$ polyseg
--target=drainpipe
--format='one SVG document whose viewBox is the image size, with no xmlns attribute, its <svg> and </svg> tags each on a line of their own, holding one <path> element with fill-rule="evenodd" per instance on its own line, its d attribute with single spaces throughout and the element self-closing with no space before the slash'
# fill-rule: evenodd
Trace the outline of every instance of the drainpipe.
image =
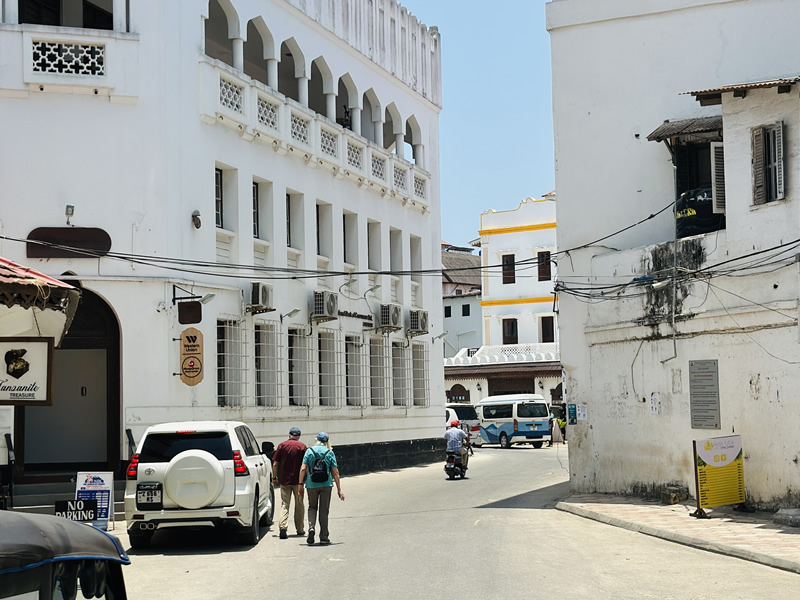
<svg viewBox="0 0 800 600">
<path fill-rule="evenodd" d="M 672 226 L 674 235 L 673 244 L 673 269 L 671 277 L 672 291 L 671 321 L 673 348 L 673 355 L 661 361 L 662 365 L 670 361 L 677 357 L 676 337 L 675 319 L 677 290 L 676 289 L 677 259 L 677 167 L 675 154 L 669 143 L 665 139 L 665 143 L 672 157 L 674 180 L 673 223 Z"/>
</svg>

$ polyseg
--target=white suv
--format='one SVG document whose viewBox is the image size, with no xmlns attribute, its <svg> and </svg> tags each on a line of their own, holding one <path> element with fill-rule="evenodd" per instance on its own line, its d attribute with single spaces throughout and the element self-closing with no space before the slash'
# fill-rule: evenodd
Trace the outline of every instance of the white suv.
<svg viewBox="0 0 800 600">
<path fill-rule="evenodd" d="M 146 546 L 156 529 L 189 525 L 204 526 L 232 525 L 241 529 L 242 543 L 257 545 L 260 536 L 259 525 L 271 526 L 274 514 L 274 492 L 271 478 L 272 470 L 271 461 L 259 447 L 254 435 L 245 423 L 224 421 L 194 422 L 189 421 L 154 425 L 146 430 L 128 467 L 125 495 L 125 512 L 131 548 Z"/>
</svg>

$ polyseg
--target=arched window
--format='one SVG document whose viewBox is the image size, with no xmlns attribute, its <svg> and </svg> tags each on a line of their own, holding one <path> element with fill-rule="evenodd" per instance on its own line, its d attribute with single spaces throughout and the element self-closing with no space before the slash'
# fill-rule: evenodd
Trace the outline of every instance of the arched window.
<svg viewBox="0 0 800 600">
<path fill-rule="evenodd" d="M 334 111 L 329 115 L 328 106 L 328 95 L 334 94 L 333 78 L 330 70 L 324 58 L 320 57 L 311 62 L 311 77 L 309 83 L 309 107 L 317 113 L 335 120 L 335 95 L 333 98 L 333 104 L 329 107 Z"/>
<path fill-rule="evenodd" d="M 238 17 L 229 0 L 209 0 L 208 18 L 205 23 L 205 52 L 207 56 L 221 61 L 233 67 L 233 51 L 232 38 L 238 34 Z"/>
<path fill-rule="evenodd" d="M 359 108 L 357 90 L 349 74 L 346 74 L 339 78 L 336 105 L 336 122 L 347 129 L 354 130 L 353 119 L 357 116 L 360 124 L 360 114 L 354 116 L 351 110 Z"/>
<path fill-rule="evenodd" d="M 396 143 L 399 135 L 404 135 L 404 130 L 403 123 L 399 111 L 393 102 L 386 107 L 383 130 L 384 148 L 402 157 L 404 153 L 402 148 L 398 149 Z"/>
<path fill-rule="evenodd" d="M 406 128 L 404 141 L 405 145 L 405 158 L 418 166 L 424 168 L 424 161 L 421 131 L 415 116 L 413 115 L 406 120 Z"/>
<path fill-rule="evenodd" d="M 375 143 L 379 143 L 379 139 L 382 140 L 382 129 L 379 133 L 378 129 L 381 125 L 381 108 L 376 95 L 373 89 L 369 89 L 363 96 L 363 107 L 361 113 L 361 135 L 367 139 Z"/>
<path fill-rule="evenodd" d="M 288 97 L 300 102 L 298 78 L 305 76 L 305 59 L 293 37 L 281 43 L 280 54 L 280 61 L 278 71 L 278 91 L 282 93 Z"/>
<path fill-rule="evenodd" d="M 470 403 L 470 393 L 462 384 L 456 384 L 451 387 L 448 394 L 448 398 L 450 402 L 457 402 Z"/>
</svg>

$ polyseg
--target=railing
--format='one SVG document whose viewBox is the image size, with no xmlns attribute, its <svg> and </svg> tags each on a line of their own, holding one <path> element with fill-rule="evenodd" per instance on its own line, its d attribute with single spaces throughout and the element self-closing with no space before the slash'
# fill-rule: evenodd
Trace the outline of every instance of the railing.
<svg viewBox="0 0 800 600">
<path fill-rule="evenodd" d="M 559 343 L 534 343 L 532 344 L 523 344 L 484 346 L 477 350 L 470 348 L 461 349 L 456 356 L 445 359 L 445 366 L 490 364 L 498 363 L 543 362 L 554 362 L 560 360 Z"/>
<path fill-rule="evenodd" d="M 203 57 L 201 63 L 205 91 L 202 98 L 201 118 L 208 123 L 220 123 L 237 130 L 244 139 L 258 141 L 271 146 L 277 153 L 297 156 L 311 165 L 325 167 L 337 178 L 349 178 L 385 197 L 393 197 L 412 207 L 426 211 L 430 201 L 428 184 L 430 173 L 386 150 L 282 94 L 214 59 Z"/>
</svg>

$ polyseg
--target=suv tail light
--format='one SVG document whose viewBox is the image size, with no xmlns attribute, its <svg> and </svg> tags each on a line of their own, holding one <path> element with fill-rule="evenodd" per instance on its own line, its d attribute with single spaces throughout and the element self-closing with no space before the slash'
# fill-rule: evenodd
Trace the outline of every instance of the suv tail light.
<svg viewBox="0 0 800 600">
<path fill-rule="evenodd" d="M 247 466 L 244 462 L 241 455 L 241 451 L 234 451 L 233 456 L 234 470 L 235 476 L 245 476 L 249 475 L 249 470 Z"/>
<path fill-rule="evenodd" d="M 139 459 L 139 454 L 134 454 L 131 459 L 131 461 L 127 469 L 126 473 L 127 479 L 133 479 L 133 480 L 137 479 Z"/>
<path fill-rule="evenodd" d="M 513 421 L 513 428 L 514 432 L 517 432 L 518 430 L 518 422 L 515 418 Z"/>
</svg>

